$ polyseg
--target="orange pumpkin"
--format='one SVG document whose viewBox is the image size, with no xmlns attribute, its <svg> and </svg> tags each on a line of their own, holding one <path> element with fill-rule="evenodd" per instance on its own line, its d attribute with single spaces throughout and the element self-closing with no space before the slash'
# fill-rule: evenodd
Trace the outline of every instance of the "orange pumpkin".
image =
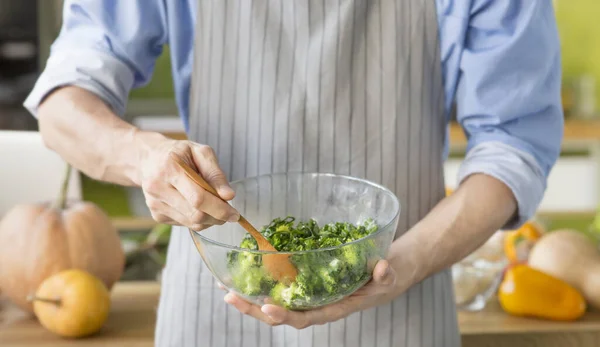
<svg viewBox="0 0 600 347">
<path fill-rule="evenodd" d="M 24 310 L 33 313 L 32 304 L 27 300 L 28 296 L 34 294 L 42 282 L 52 275 L 67 269 L 79 269 L 84 270 L 100 279 L 109 290 L 122 275 L 125 263 L 125 258 L 118 232 L 102 209 L 90 202 L 66 203 L 66 188 L 70 174 L 69 166 L 61 195 L 56 204 L 25 204 L 16 206 L 9 211 L 0 222 L 0 287 L 4 295 Z"/>
</svg>

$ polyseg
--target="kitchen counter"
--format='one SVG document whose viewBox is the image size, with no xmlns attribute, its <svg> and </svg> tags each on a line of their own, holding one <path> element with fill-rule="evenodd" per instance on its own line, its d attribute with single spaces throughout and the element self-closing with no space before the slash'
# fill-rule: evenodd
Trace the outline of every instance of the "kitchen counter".
<svg viewBox="0 0 600 347">
<path fill-rule="evenodd" d="M 112 291 L 112 302 L 111 313 L 103 329 L 96 335 L 85 339 L 75 340 L 69 340 L 63 339 L 47 331 L 33 318 L 25 316 L 23 312 L 4 300 L 0 300 L 0 346 L 5 347 L 72 347 L 103 346 L 154 347 L 153 338 L 157 304 L 160 289 L 160 285 L 156 282 L 119 282 Z"/>
<path fill-rule="evenodd" d="M 600 346 L 600 312 L 596 311 L 586 313 L 580 320 L 573 322 L 556 322 L 527 318 L 516 317 L 508 315 L 503 311 L 497 301 L 492 300 L 485 309 L 479 312 L 459 312 L 458 319 L 464 347 L 565 347 L 595 347 Z"/>
<path fill-rule="evenodd" d="M 90 338 L 78 340 L 65 340 L 55 336 L 44 329 L 32 318 L 25 315 L 5 300 L 0 300 L 0 346 L 5 347 L 37 346 L 46 347 L 111 346 L 153 347 L 153 337 L 157 303 L 160 287 L 156 282 L 119 282 L 112 291 L 112 309 L 108 321 L 100 333 Z M 553 322 L 509 316 L 503 313 L 496 302 L 492 302 L 484 311 L 473 313 L 461 312 L 458 317 L 461 333 L 463 337 L 463 347 L 497 347 L 504 346 L 517 347 L 521 346 L 534 347 L 576 347 L 600 346 L 600 312 L 589 312 L 580 321 L 568 323 Z"/>
</svg>

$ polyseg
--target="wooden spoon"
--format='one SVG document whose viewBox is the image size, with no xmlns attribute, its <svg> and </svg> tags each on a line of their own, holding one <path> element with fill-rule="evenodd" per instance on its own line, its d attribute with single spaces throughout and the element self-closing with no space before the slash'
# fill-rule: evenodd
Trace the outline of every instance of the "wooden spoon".
<svg viewBox="0 0 600 347">
<path fill-rule="evenodd" d="M 267 270 L 275 280 L 289 283 L 295 279 L 297 275 L 297 270 L 293 264 L 289 261 L 289 254 L 264 254 L 262 257 L 263 264 Z M 203 179 L 196 171 L 192 169 L 177 155 L 171 153 L 171 157 L 186 174 L 191 179 L 197 184 L 216 197 L 226 202 L 219 196 L 218 192 Z M 238 223 L 257 241 L 258 249 L 262 251 L 277 251 L 264 236 L 253 227 L 241 214 Z"/>
</svg>

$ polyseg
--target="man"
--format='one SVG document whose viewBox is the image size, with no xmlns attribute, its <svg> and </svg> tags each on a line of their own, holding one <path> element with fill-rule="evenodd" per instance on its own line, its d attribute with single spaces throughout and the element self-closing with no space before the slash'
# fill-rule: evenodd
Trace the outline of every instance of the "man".
<svg viewBox="0 0 600 347">
<path fill-rule="evenodd" d="M 331 172 L 367 178 L 387 186 L 397 194 L 403 205 L 398 231 L 388 258 L 377 263 L 370 283 L 354 296 L 321 309 L 305 312 L 289 312 L 271 305 L 253 306 L 232 294 L 223 293 L 201 261 L 184 228 L 176 227 L 170 243 L 159 308 L 156 338 L 157 346 L 460 346 L 449 267 L 481 245 L 492 233 L 501 228 L 515 228 L 533 215 L 545 191 L 547 177 L 559 154 L 563 125 L 560 97 L 561 78 L 559 44 L 551 2 L 542 0 L 373 0 L 247 0 L 141 0 L 113 1 L 67 0 L 64 9 L 64 23 L 45 70 L 25 104 L 37 116 L 45 143 L 77 168 L 93 178 L 124 185 L 141 186 L 154 219 L 199 230 L 213 225 L 237 221 L 239 213 L 195 185 L 168 159 L 172 151 L 194 165 L 226 200 L 235 196 L 227 181 L 265 173 L 290 171 Z M 167 42 L 170 46 L 178 109 L 191 141 L 175 141 L 151 132 L 141 131 L 121 119 L 129 91 L 148 82 L 156 59 Z M 443 161 L 447 153 L 446 128 L 453 102 L 457 101 L 457 118 L 469 137 L 468 152 L 459 174 L 460 187 L 450 197 L 444 198 Z"/>
</svg>

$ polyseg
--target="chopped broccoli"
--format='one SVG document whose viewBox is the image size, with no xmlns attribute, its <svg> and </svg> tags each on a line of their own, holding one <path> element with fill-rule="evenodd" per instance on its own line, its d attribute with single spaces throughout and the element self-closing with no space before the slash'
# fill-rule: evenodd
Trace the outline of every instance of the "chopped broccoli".
<svg viewBox="0 0 600 347">
<path fill-rule="evenodd" d="M 286 307 L 292 307 L 299 303 L 301 306 L 304 301 L 310 298 L 309 294 L 307 293 L 306 288 L 301 282 L 295 281 L 288 286 L 282 283 L 279 283 L 274 286 L 270 293 L 271 297 L 275 303 L 280 304 Z"/>
<path fill-rule="evenodd" d="M 279 303 L 291 303 L 293 293 L 293 289 L 291 285 L 290 286 L 286 286 L 286 285 L 280 282 L 275 285 L 272 289 L 270 293 L 271 298 L 276 302 Z M 294 282 L 291 284 L 293 285 L 296 283 Z"/>
<path fill-rule="evenodd" d="M 262 293 L 264 285 L 263 277 L 265 277 L 265 273 L 263 272 L 262 268 L 258 267 L 253 267 L 240 271 L 237 275 L 233 277 L 233 283 L 236 288 L 243 293 L 250 295 L 259 295 Z"/>
<path fill-rule="evenodd" d="M 362 286 L 370 279 L 371 274 L 369 265 L 380 258 L 379 250 L 374 240 L 364 240 L 358 243 L 346 244 L 370 235 L 378 230 L 377 224 L 371 219 L 357 225 L 342 222 L 330 223 L 320 227 L 314 219 L 295 223 L 295 218 L 288 217 L 284 219 L 275 219 L 260 230 L 278 251 L 305 251 L 315 249 L 342 246 L 333 250 L 321 252 L 309 252 L 293 255 L 290 259 L 298 270 L 298 276 L 292 284 L 277 283 L 263 270 L 261 256 L 250 251 L 257 249 L 256 241 L 248 234 L 240 242 L 240 248 L 248 249 L 248 252 L 238 251 L 229 253 L 229 264 L 235 290 L 248 296 L 270 296 L 275 303 L 290 309 L 304 309 L 333 302 Z"/>
<path fill-rule="evenodd" d="M 254 238 L 245 238 L 241 241 L 240 246 L 240 248 L 255 250 L 259 249 L 256 241 Z"/>
</svg>

